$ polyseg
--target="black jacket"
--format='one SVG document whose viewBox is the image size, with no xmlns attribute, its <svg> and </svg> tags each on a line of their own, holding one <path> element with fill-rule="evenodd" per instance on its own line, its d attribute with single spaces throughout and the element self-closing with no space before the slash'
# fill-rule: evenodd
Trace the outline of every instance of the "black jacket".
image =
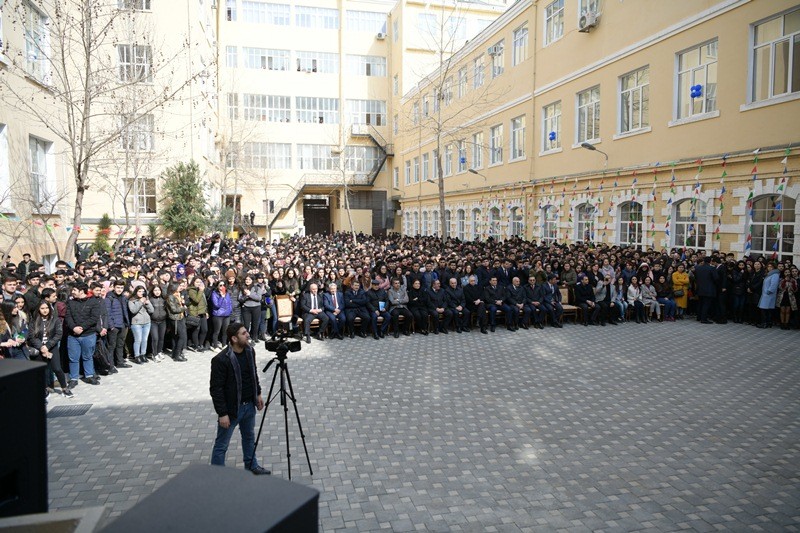
<svg viewBox="0 0 800 533">
<path fill-rule="evenodd" d="M 409 300 L 408 305 L 408 309 L 427 309 L 429 304 L 427 295 L 427 291 L 420 289 L 409 288 L 407 292 Z"/>
<path fill-rule="evenodd" d="M 537 283 L 531 287 L 530 283 L 529 283 L 524 286 L 525 291 L 526 301 L 527 304 L 533 304 L 533 302 L 537 302 L 541 305 L 545 300 L 544 288 L 542 284 Z"/>
<path fill-rule="evenodd" d="M 520 285 L 516 287 L 512 284 L 506 288 L 506 302 L 510 305 L 517 305 L 525 303 L 525 292 L 524 288 Z"/>
<path fill-rule="evenodd" d="M 486 286 L 484 290 L 484 299 L 487 305 L 496 305 L 496 301 L 505 301 L 506 296 L 506 292 L 505 288 L 498 283 L 494 288 L 491 284 Z"/>
<path fill-rule="evenodd" d="M 371 289 L 366 291 L 367 301 L 367 307 L 371 313 L 373 313 L 380 310 L 379 302 L 384 301 L 384 312 L 388 312 L 389 308 L 389 303 L 387 295 L 384 289 L 373 290 Z"/>
<path fill-rule="evenodd" d="M 715 297 L 717 293 L 717 280 L 718 272 L 712 265 L 703 263 L 695 267 L 695 277 L 698 296 L 703 297 Z"/>
<path fill-rule="evenodd" d="M 249 399 L 241 398 L 241 378 L 237 375 L 229 354 L 231 351 L 230 347 L 226 347 L 211 359 L 210 391 L 215 411 L 219 417 L 228 416 L 232 420 L 237 419 L 239 406 L 241 402 Z M 261 388 L 255 366 L 255 351 L 250 347 L 245 348 L 252 358 L 252 366 L 249 370 L 252 374 L 256 396 L 261 396 Z M 240 369 L 241 373 L 249 369 Z M 250 399 L 255 403 L 257 398 Z"/>
<path fill-rule="evenodd" d="M 78 326 L 83 327 L 83 331 L 80 337 L 86 336 L 97 333 L 102 329 L 100 322 L 101 312 L 101 306 L 105 306 L 103 301 L 94 297 L 88 297 L 82 300 L 74 299 L 67 301 L 67 310 L 64 324 L 70 336 L 76 336 L 73 330 Z"/>
<path fill-rule="evenodd" d="M 429 309 L 433 311 L 439 308 L 447 308 L 445 291 L 441 287 L 438 291 L 434 291 L 431 287 L 427 292 L 429 303 Z"/>
<path fill-rule="evenodd" d="M 466 301 L 464 291 L 461 287 L 457 286 L 455 289 L 448 287 L 445 291 L 445 300 L 448 307 L 454 310 L 456 307 L 460 306 L 465 309 L 466 305 Z"/>
<path fill-rule="evenodd" d="M 358 292 L 348 288 L 344 295 L 345 310 L 367 310 L 367 297 L 363 289 L 359 288 Z"/>
<path fill-rule="evenodd" d="M 476 300 L 480 300 L 485 303 L 484 295 L 484 291 L 477 283 L 474 285 L 467 284 L 463 289 L 466 302 L 466 307 L 472 311 L 476 310 L 477 308 L 476 304 L 474 303 Z"/>
<path fill-rule="evenodd" d="M 596 300 L 594 291 L 594 287 L 590 284 L 578 283 L 575 288 L 575 299 L 577 305 L 584 304 L 588 301 L 595 302 Z"/>
</svg>

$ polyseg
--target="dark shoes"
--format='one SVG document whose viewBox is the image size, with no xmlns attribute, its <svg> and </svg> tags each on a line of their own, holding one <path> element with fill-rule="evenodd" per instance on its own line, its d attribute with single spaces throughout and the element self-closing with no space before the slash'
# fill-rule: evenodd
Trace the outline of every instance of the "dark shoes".
<svg viewBox="0 0 800 533">
<path fill-rule="evenodd" d="M 482 334 L 488 334 L 488 332 L 486 328 L 481 328 L 481 330 L 480 330 Z"/>
<path fill-rule="evenodd" d="M 99 385 L 99 381 L 96 376 L 92 376 L 88 377 L 84 377 L 83 380 L 86 383 L 93 385 Z"/>
<path fill-rule="evenodd" d="M 122 363 L 117 365 L 116 367 L 119 368 L 130 368 L 133 366 L 123 361 Z"/>
<path fill-rule="evenodd" d="M 271 471 L 259 466 L 256 467 L 250 470 L 254 475 L 271 475 Z"/>
<path fill-rule="evenodd" d="M 75 388 L 79 383 L 79 381 L 74 379 L 71 379 L 68 383 L 68 387 L 71 389 Z"/>
<path fill-rule="evenodd" d="M 396 330 L 393 334 L 394 338 L 399 338 L 400 334 L 400 332 Z"/>
<path fill-rule="evenodd" d="M 310 336 L 311 335 L 305 335 L 305 341 L 308 345 L 309 344 L 311 343 Z"/>
<path fill-rule="evenodd" d="M 493 325 L 490 327 L 490 331 L 494 333 L 496 331 L 496 327 Z"/>
</svg>

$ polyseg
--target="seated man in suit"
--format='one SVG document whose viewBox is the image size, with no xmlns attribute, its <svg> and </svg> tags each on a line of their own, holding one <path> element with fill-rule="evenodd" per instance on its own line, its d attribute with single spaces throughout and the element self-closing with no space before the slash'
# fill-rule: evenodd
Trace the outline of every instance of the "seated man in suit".
<svg viewBox="0 0 800 533">
<path fill-rule="evenodd" d="M 350 338 L 354 338 L 355 328 L 355 320 L 357 317 L 361 319 L 361 325 L 359 333 L 359 337 L 366 338 L 365 330 L 371 322 L 371 317 L 367 307 L 367 299 L 365 291 L 361 289 L 359 281 L 355 278 L 351 280 L 350 287 L 344 294 L 345 310 L 347 324 Z"/>
<path fill-rule="evenodd" d="M 442 289 L 440 280 L 437 279 L 432 282 L 432 286 L 428 291 L 429 308 L 433 324 L 433 328 L 434 334 L 443 333 L 448 335 L 448 330 L 453 317 L 452 312 L 447 306 L 444 290 Z"/>
<path fill-rule="evenodd" d="M 583 321 L 584 326 L 592 325 L 596 324 L 600 310 L 595 301 L 595 288 L 590 283 L 589 276 L 584 276 L 575 288 L 575 295 L 576 305 L 582 309 Z"/>
<path fill-rule="evenodd" d="M 544 283 L 537 283 L 537 273 L 532 273 L 528 279 L 529 283 L 525 287 L 526 305 L 533 320 L 534 327 L 537 329 L 543 329 L 543 324 L 545 309 L 543 305 L 544 296 L 543 289 Z"/>
<path fill-rule="evenodd" d="M 389 303 L 387 295 L 385 290 L 380 288 L 380 280 L 372 278 L 370 290 L 366 291 L 367 295 L 367 307 L 370 314 L 373 336 L 377 340 L 384 337 L 390 323 Z M 379 318 L 383 318 L 383 322 L 379 329 L 378 324 Z"/>
<path fill-rule="evenodd" d="M 398 338 L 400 334 L 399 319 L 402 315 L 404 321 L 403 334 L 407 336 L 410 335 L 410 330 L 412 318 L 412 314 L 407 307 L 409 299 L 406 289 L 402 287 L 400 278 L 393 278 L 392 285 L 387 294 L 390 305 L 390 314 L 395 338 Z"/>
<path fill-rule="evenodd" d="M 542 285 L 543 304 L 544 312 L 548 314 L 550 318 L 552 327 L 562 328 L 561 319 L 563 314 L 562 297 L 558 284 L 558 276 L 553 273 L 547 275 L 547 282 Z"/>
<path fill-rule="evenodd" d="M 506 302 L 512 310 L 511 317 L 511 331 L 516 331 L 520 327 L 527 330 L 530 319 L 530 309 L 525 306 L 526 300 L 525 291 L 521 286 L 519 276 L 513 276 L 511 284 L 506 291 Z M 522 317 L 519 316 L 522 312 Z"/>
<path fill-rule="evenodd" d="M 506 292 L 504 288 L 498 284 L 497 276 L 492 275 L 489 282 L 484 291 L 484 298 L 487 304 L 487 308 L 489 317 L 490 330 L 494 333 L 496 325 L 496 315 L 498 311 L 504 311 L 507 329 L 510 329 L 510 322 L 513 311 L 506 303 Z"/>
<path fill-rule="evenodd" d="M 477 323 L 480 328 L 482 334 L 487 334 L 487 322 L 486 305 L 484 299 L 484 290 L 477 284 L 477 275 L 470 275 L 468 279 L 468 284 L 463 289 L 466 302 L 466 306 L 469 311 L 477 317 Z"/>
<path fill-rule="evenodd" d="M 318 287 L 316 283 L 309 284 L 309 292 L 302 294 L 301 301 L 301 309 L 304 328 L 304 334 L 306 342 L 310 344 L 310 329 L 312 321 L 316 318 L 319 322 L 319 327 L 316 338 L 321 341 L 328 324 L 328 318 L 323 309 L 323 299 L 321 294 L 318 294 Z"/>
<path fill-rule="evenodd" d="M 466 332 L 470 332 L 470 312 L 466 305 L 466 301 L 464 291 L 458 283 L 458 280 L 454 277 L 449 278 L 449 285 L 445 292 L 445 301 L 448 308 L 452 314 L 453 319 L 456 324 L 456 329 L 457 333 Z"/>
<path fill-rule="evenodd" d="M 323 295 L 323 304 L 325 312 L 332 326 L 332 336 L 343 340 L 343 334 L 346 322 L 346 315 L 344 311 L 344 301 L 343 294 L 339 292 L 336 283 L 330 283 L 329 288 L 329 292 Z"/>
</svg>

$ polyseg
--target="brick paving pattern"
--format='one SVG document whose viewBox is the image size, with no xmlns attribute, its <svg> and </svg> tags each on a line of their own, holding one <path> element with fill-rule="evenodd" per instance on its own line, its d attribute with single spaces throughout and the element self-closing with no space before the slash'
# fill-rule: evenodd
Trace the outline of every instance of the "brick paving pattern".
<svg viewBox="0 0 800 533">
<path fill-rule="evenodd" d="M 310 478 L 296 424 L 290 419 L 293 479 L 320 489 L 320 524 L 323 531 L 553 531 L 800 530 L 800 364 L 797 332 L 726 325 L 703 326 L 689 320 L 678 323 L 597 327 L 570 326 L 557 330 L 456 334 L 422 337 L 313 341 L 298 354 L 290 354 L 289 364 L 314 471 Z M 85 416 L 48 419 L 51 510 L 106 505 L 113 519 L 189 464 L 209 462 L 216 421 L 208 394 L 210 354 L 189 354 L 189 363 L 152 363 L 103 378 L 101 386 L 79 385 L 72 401 L 52 394 L 49 407 L 73 402 L 94 404 Z M 287 478 L 282 413 L 276 405 L 269 412 L 258 460 L 276 475 Z M 238 430 L 228 455 L 228 466 L 243 467 Z M 268 353 L 258 347 L 259 366 L 267 361 Z M 260 374 L 266 395 L 268 375 Z"/>
</svg>

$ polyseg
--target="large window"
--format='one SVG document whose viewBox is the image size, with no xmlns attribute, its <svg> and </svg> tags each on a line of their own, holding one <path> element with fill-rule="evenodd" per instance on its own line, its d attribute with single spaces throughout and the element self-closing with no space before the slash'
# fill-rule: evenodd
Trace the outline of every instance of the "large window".
<svg viewBox="0 0 800 533">
<path fill-rule="evenodd" d="M 245 120 L 276 122 L 281 122 L 286 123 L 290 122 L 290 107 L 291 97 L 287 96 L 271 95 L 243 94 L 243 112 Z"/>
<path fill-rule="evenodd" d="M 30 175 L 31 199 L 35 205 L 48 205 L 52 200 L 51 195 L 55 192 L 51 186 L 54 182 L 53 168 L 51 159 L 52 143 L 44 140 L 33 137 L 29 137 Z"/>
<path fill-rule="evenodd" d="M 678 119 L 715 111 L 717 98 L 717 74 L 718 40 L 708 43 L 678 54 L 677 97 L 677 111 L 676 115 Z M 698 85 L 701 91 L 694 91 Z"/>
<path fill-rule="evenodd" d="M 791 256 L 794 250 L 794 237 L 796 200 L 789 197 L 777 195 L 769 195 L 756 198 L 752 207 L 753 214 L 752 221 L 752 252 L 756 254 L 761 253 L 768 257 L 777 253 L 778 257 Z"/>
<path fill-rule="evenodd" d="M 382 100 L 347 100 L 349 117 L 352 124 L 363 124 L 379 126 L 386 124 L 386 102 Z"/>
<path fill-rule="evenodd" d="M 128 116 L 120 118 L 121 125 L 120 142 L 120 148 L 123 150 L 142 152 L 150 151 L 154 149 L 154 122 L 153 115 L 148 114 L 143 116 L 135 117 Z"/>
<path fill-rule="evenodd" d="M 466 214 L 464 209 L 458 209 L 456 212 L 456 237 L 460 240 L 465 240 L 466 236 Z"/>
<path fill-rule="evenodd" d="M 512 66 L 515 66 L 526 60 L 528 55 L 528 30 L 527 25 L 524 25 L 513 32 L 513 38 L 512 61 Z"/>
<path fill-rule="evenodd" d="M 800 91 L 800 8 L 753 26 L 751 101 L 760 101 L 775 97 Z"/>
<path fill-rule="evenodd" d="M 444 80 L 443 87 L 443 98 L 445 106 L 449 106 L 452 102 L 453 98 L 453 81 L 452 77 L 448 77 Z"/>
<path fill-rule="evenodd" d="M 472 169 L 481 169 L 483 166 L 483 132 L 479 132 L 472 135 Z"/>
<path fill-rule="evenodd" d="M 595 221 L 597 212 L 597 208 L 590 204 L 585 203 L 576 207 L 576 233 L 575 237 L 576 241 L 585 242 L 593 242 L 595 239 Z"/>
<path fill-rule="evenodd" d="M 556 0 L 545 7 L 544 46 L 562 37 L 564 30 L 564 0 Z"/>
<path fill-rule="evenodd" d="M 632 246 L 641 246 L 643 234 L 643 221 L 642 204 L 635 202 L 624 202 L 619 207 L 618 230 L 618 244 Z"/>
<path fill-rule="evenodd" d="M 476 240 L 480 239 L 482 230 L 481 223 L 481 210 L 478 208 L 473 208 L 471 215 L 471 220 L 472 240 Z"/>
<path fill-rule="evenodd" d="M 419 235 L 419 214 L 420 213 L 417 212 L 413 213 L 413 229 L 414 235 Z"/>
<path fill-rule="evenodd" d="M 681 201 L 675 204 L 673 217 L 674 223 L 674 245 L 680 247 L 684 246 L 694 248 L 706 248 L 706 227 L 707 203 L 700 201 L 693 201 L 689 199 Z"/>
<path fill-rule="evenodd" d="M 405 184 L 410 186 L 411 182 L 411 161 L 406 159 L 405 164 Z"/>
<path fill-rule="evenodd" d="M 316 144 L 297 144 L 297 161 L 301 170 L 311 169 L 312 170 L 335 170 L 338 166 L 338 156 L 332 155 L 332 152 L 336 150 L 336 147 L 332 145 Z"/>
<path fill-rule="evenodd" d="M 316 29 L 339 29 L 339 13 L 337 9 L 323 8 L 297 5 L 295 8 L 295 20 L 297 26 Z"/>
<path fill-rule="evenodd" d="M 459 173 L 467 172 L 467 160 L 466 143 L 463 139 L 457 142 L 457 168 Z"/>
<path fill-rule="evenodd" d="M 419 33 L 425 38 L 435 37 L 438 35 L 437 26 L 438 26 L 437 22 L 436 15 L 429 13 L 418 13 L 416 26 Z"/>
<path fill-rule="evenodd" d="M 49 74 L 48 62 L 50 53 L 49 19 L 30 2 L 26 1 L 24 4 L 25 10 L 24 29 L 26 70 L 28 74 L 36 80 L 43 81 Z"/>
<path fill-rule="evenodd" d="M 151 0 L 118 0 L 118 9 L 147 11 L 151 10 Z M 4 2 L 0 1 L 0 5 Z"/>
<path fill-rule="evenodd" d="M 490 128 L 490 148 L 489 152 L 490 160 L 490 165 L 499 164 L 503 161 L 503 125 L 498 125 Z"/>
<path fill-rule="evenodd" d="M 561 147 L 561 102 L 559 101 L 544 107 L 542 115 L 543 135 L 543 151 L 555 150 Z"/>
<path fill-rule="evenodd" d="M 238 68 L 238 50 L 236 46 L 226 46 L 226 67 L 231 68 Z"/>
<path fill-rule="evenodd" d="M 5 124 L 0 123 L 0 192 L 0 207 L 6 210 L 11 208 L 10 196 L 8 193 L 10 190 L 10 171 L 9 158 L 8 129 Z"/>
<path fill-rule="evenodd" d="M 445 177 L 451 176 L 452 174 L 453 145 L 448 143 L 445 147 L 443 165 L 443 172 Z"/>
<path fill-rule="evenodd" d="M 447 19 L 447 33 L 452 43 L 453 40 L 462 41 L 467 38 L 467 26 L 465 18 L 451 15 Z"/>
<path fill-rule="evenodd" d="M 511 119 L 511 142 L 510 151 L 511 149 L 510 159 L 515 160 L 520 159 L 525 157 L 525 115 Z"/>
<path fill-rule="evenodd" d="M 296 69 L 298 72 L 315 73 L 338 73 L 339 56 L 335 53 L 331 53 L 310 51 L 296 51 Z"/>
<path fill-rule="evenodd" d="M 496 207 L 492 207 L 489 212 L 489 219 L 488 236 L 491 237 L 497 238 L 501 236 L 501 227 L 500 210 Z"/>
<path fill-rule="evenodd" d="M 386 22 L 387 18 L 386 14 L 378 12 L 359 11 L 347 10 L 345 16 L 347 30 L 380 33 L 378 32 L 386 33 Z"/>
<path fill-rule="evenodd" d="M 278 71 L 289 71 L 289 50 L 266 49 L 260 48 L 243 47 L 244 65 L 246 68 L 257 69 L 262 69 Z"/>
<path fill-rule="evenodd" d="M 356 145 L 346 147 L 346 170 L 351 172 L 362 173 L 368 173 L 374 171 L 382 160 L 382 153 L 378 147 L 372 146 L 366 146 Z"/>
<path fill-rule="evenodd" d="M 424 211 L 422 215 L 422 234 L 424 235 L 428 235 L 429 233 L 429 222 L 430 216 L 429 212 L 425 211 Z"/>
<path fill-rule="evenodd" d="M 152 54 L 150 46 L 117 44 L 119 64 L 119 79 L 123 82 L 133 82 L 137 81 L 152 82 Z"/>
<path fill-rule="evenodd" d="M 251 142 L 244 144 L 243 155 L 243 167 L 251 169 L 287 169 L 291 168 L 291 145 L 287 143 L 273 143 Z"/>
<path fill-rule="evenodd" d="M 485 69 L 484 60 L 484 55 L 480 55 L 480 56 L 473 60 L 473 88 L 478 88 L 482 86 L 484 82 Z"/>
<path fill-rule="evenodd" d="M 330 123 L 334 124 L 339 122 L 339 100 L 335 98 L 309 97 L 298 96 L 295 98 L 297 117 L 297 121 L 301 123 Z"/>
<path fill-rule="evenodd" d="M 524 238 L 524 226 L 523 209 L 520 207 L 513 207 L 510 211 L 510 237 L 517 236 Z"/>
<path fill-rule="evenodd" d="M 432 155 L 432 176 L 434 180 L 439 178 L 439 171 L 441 162 L 439 155 L 439 150 L 435 149 L 431 151 Z"/>
<path fill-rule="evenodd" d="M 379 56 L 353 55 L 347 55 L 346 57 L 348 72 L 351 75 L 378 76 L 387 76 L 386 58 Z"/>
<path fill-rule="evenodd" d="M 278 4 L 255 1 L 244 0 L 242 3 L 242 21 L 247 23 L 280 25 L 284 26 L 288 26 L 290 22 L 290 8 L 289 4 Z"/>
<path fill-rule="evenodd" d="M 458 70 L 458 87 L 457 92 L 458 98 L 463 98 L 466 94 L 467 90 L 468 76 L 468 71 L 466 65 Z"/>
<path fill-rule="evenodd" d="M 124 185 L 127 193 L 126 203 L 130 212 L 145 215 L 157 214 L 156 180 L 152 178 L 141 178 L 125 180 Z"/>
<path fill-rule="evenodd" d="M 556 240 L 558 231 L 557 224 L 557 207 L 552 205 L 548 205 L 542 208 L 542 242 L 551 242 Z"/>
<path fill-rule="evenodd" d="M 424 182 L 429 180 L 430 175 L 429 171 L 430 167 L 430 156 L 427 152 L 422 155 L 422 181 Z"/>
<path fill-rule="evenodd" d="M 491 55 L 492 73 L 492 78 L 495 78 L 501 75 L 504 71 L 504 39 L 495 44 L 493 48 L 495 52 Z"/>
<path fill-rule="evenodd" d="M 595 87 L 577 94 L 577 143 L 600 140 L 600 87 Z"/>
<path fill-rule="evenodd" d="M 399 168 L 394 166 L 393 171 L 393 186 L 395 189 L 399 189 L 400 182 L 399 173 Z"/>
<path fill-rule="evenodd" d="M 236 4 L 237 0 L 226 0 L 226 21 L 236 22 L 237 18 Z"/>
<path fill-rule="evenodd" d="M 649 126 L 649 67 L 646 67 L 620 77 L 620 118 L 619 129 L 620 133 L 632 132 Z"/>
<path fill-rule="evenodd" d="M 418 183 L 420 180 L 420 161 L 418 156 L 413 158 L 413 183 Z"/>
</svg>

